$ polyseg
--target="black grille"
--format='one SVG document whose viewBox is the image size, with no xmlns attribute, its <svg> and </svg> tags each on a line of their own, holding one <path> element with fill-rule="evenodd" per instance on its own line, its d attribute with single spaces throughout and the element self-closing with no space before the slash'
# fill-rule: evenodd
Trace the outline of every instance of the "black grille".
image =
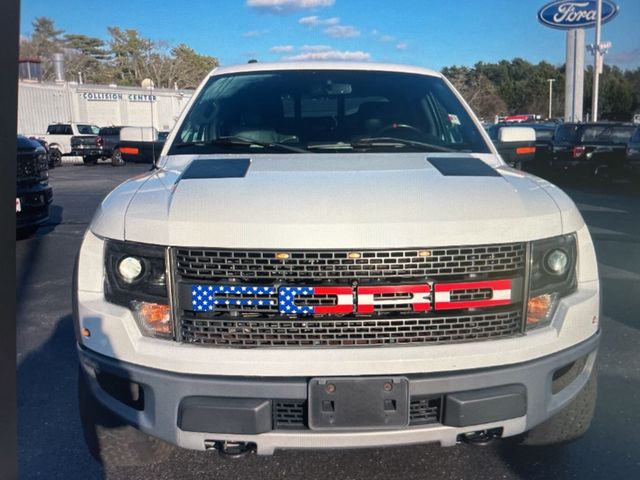
<svg viewBox="0 0 640 480">
<path fill-rule="evenodd" d="M 425 398 L 415 397 L 411 399 L 410 406 L 410 425 L 423 425 L 436 423 L 440 423 L 440 414 L 442 399 L 439 395 L 438 397 Z"/>
<path fill-rule="evenodd" d="M 306 400 L 273 400 L 273 430 L 304 430 L 308 429 L 307 418 L 307 404 Z M 440 423 L 442 396 L 434 397 L 411 397 L 409 413 L 410 418 L 409 422 L 410 426 L 417 426 Z"/>
<path fill-rule="evenodd" d="M 46 156 L 42 155 L 26 154 L 18 154 L 17 159 L 17 169 L 16 178 L 19 183 L 24 182 L 38 181 L 44 178 L 44 173 L 48 168 Z"/>
<path fill-rule="evenodd" d="M 364 251 L 293 251 L 233 250 L 182 248 L 176 250 L 177 273 L 185 279 L 207 280 L 266 281 L 280 281 L 313 280 L 314 282 L 335 281 L 346 283 L 356 280 L 370 280 L 426 278 L 461 276 L 472 274 L 502 274 L 523 269 L 525 248 L 523 243 L 510 244 L 436 248 Z M 278 253 L 287 258 L 275 258 Z"/>
<path fill-rule="evenodd" d="M 297 430 L 306 428 L 306 401 L 302 400 L 277 400 L 273 402 L 273 428 L 277 430 L 288 429 L 293 429 Z"/>
<path fill-rule="evenodd" d="M 501 338 L 519 334 L 521 327 L 521 311 L 509 306 L 509 311 L 486 313 L 468 313 L 451 316 L 431 316 L 400 318 L 366 318 L 350 317 L 324 319 L 320 318 L 255 318 L 235 318 L 208 313 L 183 312 L 181 330 L 182 340 L 189 343 L 233 347 L 315 347 L 453 343 Z"/>
</svg>

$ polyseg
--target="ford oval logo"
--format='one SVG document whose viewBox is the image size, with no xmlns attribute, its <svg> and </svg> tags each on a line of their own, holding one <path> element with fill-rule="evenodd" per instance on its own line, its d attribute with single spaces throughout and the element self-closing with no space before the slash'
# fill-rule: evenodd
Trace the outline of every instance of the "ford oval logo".
<svg viewBox="0 0 640 480">
<path fill-rule="evenodd" d="M 594 26 L 596 22 L 597 0 L 585 0 L 581 1 L 577 0 L 559 0 L 548 4 L 541 8 L 538 13 L 538 18 L 541 23 L 552 28 L 562 29 L 585 28 Z M 618 14 L 619 7 L 610 0 L 602 0 L 602 24 L 614 18 Z"/>
</svg>

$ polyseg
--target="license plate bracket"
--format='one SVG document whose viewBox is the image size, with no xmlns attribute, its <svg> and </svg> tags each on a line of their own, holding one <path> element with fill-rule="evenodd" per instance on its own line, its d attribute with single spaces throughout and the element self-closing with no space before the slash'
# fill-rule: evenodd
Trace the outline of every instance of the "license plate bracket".
<svg viewBox="0 0 640 480">
<path fill-rule="evenodd" d="M 370 430 L 395 429 L 409 426 L 409 383 L 407 377 L 380 377 L 352 378 L 338 377 L 336 378 L 314 378 L 309 381 L 308 390 L 308 427 L 313 430 Z"/>
</svg>

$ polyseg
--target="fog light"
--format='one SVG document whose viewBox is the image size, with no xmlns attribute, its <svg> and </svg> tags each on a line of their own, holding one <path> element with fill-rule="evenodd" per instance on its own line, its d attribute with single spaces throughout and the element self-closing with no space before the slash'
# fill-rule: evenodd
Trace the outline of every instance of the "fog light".
<svg viewBox="0 0 640 480">
<path fill-rule="evenodd" d="M 551 319 L 556 304 L 557 294 L 544 294 L 529 299 L 527 313 L 527 328 L 533 328 L 548 323 Z"/>
<path fill-rule="evenodd" d="M 133 257 L 126 257 L 118 263 L 118 272 L 123 280 L 128 283 L 132 283 L 138 279 L 139 279 L 142 274 L 143 270 L 143 266 L 142 262 L 139 258 Z"/>
<path fill-rule="evenodd" d="M 140 302 L 136 304 L 136 309 L 141 326 L 149 333 L 154 335 L 167 336 L 172 334 L 172 328 L 170 308 L 169 305 L 144 302 Z"/>
<path fill-rule="evenodd" d="M 569 263 L 569 259 L 567 254 L 564 250 L 555 249 L 550 252 L 546 257 L 545 261 L 545 265 L 547 269 L 551 274 L 560 276 L 566 273 Z"/>
</svg>

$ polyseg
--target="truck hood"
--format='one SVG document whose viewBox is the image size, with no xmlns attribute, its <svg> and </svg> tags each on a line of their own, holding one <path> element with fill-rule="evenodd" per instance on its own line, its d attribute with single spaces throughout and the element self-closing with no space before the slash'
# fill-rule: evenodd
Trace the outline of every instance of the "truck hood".
<svg viewBox="0 0 640 480">
<path fill-rule="evenodd" d="M 497 243 L 529 240 L 562 234 L 562 219 L 558 205 L 542 186 L 521 172 L 504 167 L 490 167 L 500 175 L 492 176 L 466 174 L 461 176 L 443 173 L 429 161 L 434 158 L 461 157 L 450 154 L 387 154 L 254 155 L 245 176 L 232 178 L 183 178 L 184 168 L 160 171 L 141 182 L 136 191 L 130 185 L 131 198 L 127 206 L 123 229 L 117 236 L 131 241 L 181 246 L 214 246 L 224 248 L 386 248 Z M 496 161 L 491 155 L 475 155 L 487 165 Z M 110 222 L 104 217 L 97 223 L 106 229 Z M 208 157 L 192 157 L 189 161 Z"/>
</svg>

